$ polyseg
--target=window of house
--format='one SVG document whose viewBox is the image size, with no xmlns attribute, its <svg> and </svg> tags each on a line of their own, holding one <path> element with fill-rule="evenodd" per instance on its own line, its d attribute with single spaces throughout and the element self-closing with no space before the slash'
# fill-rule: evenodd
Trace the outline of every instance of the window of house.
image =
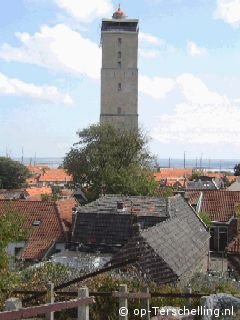
<svg viewBox="0 0 240 320">
<path fill-rule="evenodd" d="M 122 38 L 118 38 L 118 44 L 120 45 L 122 42 Z"/>
<path fill-rule="evenodd" d="M 118 114 L 121 114 L 122 112 L 122 111 L 121 107 L 118 107 Z"/>
<path fill-rule="evenodd" d="M 121 91 L 122 90 L 122 86 L 121 83 L 118 83 L 118 91 Z"/>
<path fill-rule="evenodd" d="M 121 59 L 121 56 L 122 54 L 120 50 L 118 53 L 118 59 Z"/>
<path fill-rule="evenodd" d="M 121 68 L 121 61 L 118 61 L 118 67 Z"/>
</svg>

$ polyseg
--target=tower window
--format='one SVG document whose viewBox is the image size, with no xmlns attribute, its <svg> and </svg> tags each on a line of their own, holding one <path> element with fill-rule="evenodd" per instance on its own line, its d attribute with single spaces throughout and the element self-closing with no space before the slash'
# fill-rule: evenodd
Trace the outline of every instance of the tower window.
<svg viewBox="0 0 240 320">
<path fill-rule="evenodd" d="M 118 83 L 118 91 L 121 91 L 122 90 L 122 86 L 121 83 Z"/>
<path fill-rule="evenodd" d="M 118 110 L 118 114 L 121 114 L 122 112 L 121 106 L 120 108 L 119 106 L 117 112 Z"/>
<path fill-rule="evenodd" d="M 120 50 L 118 53 L 118 59 L 121 59 L 122 54 Z"/>
<path fill-rule="evenodd" d="M 122 42 L 122 38 L 118 38 L 118 43 L 120 46 Z"/>
<path fill-rule="evenodd" d="M 121 65 L 121 61 L 118 61 L 118 67 L 121 68 L 122 64 Z"/>
</svg>

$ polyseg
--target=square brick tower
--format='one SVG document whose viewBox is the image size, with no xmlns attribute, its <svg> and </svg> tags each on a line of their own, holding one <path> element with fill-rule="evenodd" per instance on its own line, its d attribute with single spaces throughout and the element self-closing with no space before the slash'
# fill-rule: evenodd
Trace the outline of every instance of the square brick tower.
<svg viewBox="0 0 240 320">
<path fill-rule="evenodd" d="M 138 23 L 138 19 L 128 19 L 119 6 L 118 10 L 113 14 L 112 19 L 103 19 L 101 31 L 102 55 L 101 84 L 101 108 L 100 123 L 108 123 L 117 128 L 123 129 L 134 130 L 138 130 Z"/>
</svg>

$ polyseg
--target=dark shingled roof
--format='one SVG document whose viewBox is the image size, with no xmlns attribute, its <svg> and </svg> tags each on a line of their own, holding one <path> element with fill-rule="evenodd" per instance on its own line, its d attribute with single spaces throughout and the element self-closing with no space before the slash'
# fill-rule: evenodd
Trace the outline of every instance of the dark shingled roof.
<svg viewBox="0 0 240 320">
<path fill-rule="evenodd" d="M 194 263 L 201 258 L 203 249 L 209 238 L 209 234 L 206 230 L 205 227 L 196 214 L 184 200 L 181 196 L 177 196 L 169 198 L 169 210 L 171 218 L 153 227 L 143 231 L 141 231 L 141 235 L 145 240 L 153 249 L 169 266 L 179 277 L 188 270 L 189 270 Z"/>
<path fill-rule="evenodd" d="M 133 236 L 136 229 L 136 224 L 140 223 L 142 228 L 147 228 L 167 219 L 169 217 L 166 198 L 144 197 L 124 197 L 120 195 L 106 195 L 91 203 L 78 208 L 73 228 L 73 234 L 72 241 L 76 243 L 89 244 L 94 244 L 98 245 L 103 244 L 112 245 L 123 244 L 127 242 L 129 238 Z M 123 210 L 117 209 L 117 203 L 122 201 L 123 205 Z"/>
<path fill-rule="evenodd" d="M 188 271 L 193 270 L 202 259 L 207 255 L 209 243 L 209 234 L 206 230 L 204 225 L 195 212 L 180 195 L 168 198 L 168 210 L 170 215 L 169 219 L 146 230 L 140 230 L 139 235 L 129 241 L 126 245 L 115 257 L 113 261 L 117 261 L 138 256 L 139 260 L 136 265 L 142 273 L 146 274 L 150 279 L 159 283 L 167 283 L 175 281 Z"/>
<path fill-rule="evenodd" d="M 167 202 L 165 198 L 153 197 L 133 196 L 129 196 L 125 197 L 120 195 L 106 195 L 101 197 L 95 201 L 88 204 L 79 208 L 78 212 L 80 213 L 84 212 L 106 214 L 128 214 L 132 213 L 138 216 L 143 216 L 150 215 L 148 216 L 168 217 L 167 208 Z M 124 209 L 122 212 L 117 210 L 117 202 L 124 202 Z"/>
</svg>

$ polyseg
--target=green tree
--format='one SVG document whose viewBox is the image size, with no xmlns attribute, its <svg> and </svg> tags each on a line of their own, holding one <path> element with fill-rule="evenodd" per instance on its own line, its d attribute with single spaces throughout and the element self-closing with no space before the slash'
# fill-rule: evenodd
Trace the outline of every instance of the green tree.
<svg viewBox="0 0 240 320">
<path fill-rule="evenodd" d="M 22 186 L 25 182 L 27 177 L 29 176 L 29 172 L 27 168 L 23 165 L 17 161 L 12 160 L 11 158 L 5 157 L 0 157 L 0 188 L 9 189 L 18 188 Z"/>
<path fill-rule="evenodd" d="M 102 191 L 108 193 L 126 193 L 132 195 L 149 195 L 154 194 L 158 186 L 153 177 L 150 167 L 150 162 L 152 158 L 147 149 L 147 139 L 141 132 L 121 131 L 116 129 L 109 125 L 91 125 L 91 126 L 78 132 L 79 140 L 65 157 L 63 165 L 68 172 L 73 175 L 74 182 L 83 188 L 87 186 L 88 191 L 92 193 L 92 198 L 96 198 Z"/>
<path fill-rule="evenodd" d="M 191 181 L 198 179 L 200 176 L 204 176 L 204 172 L 201 170 L 194 170 L 192 174 L 189 178 L 190 182 Z"/>
<path fill-rule="evenodd" d="M 235 165 L 234 170 L 234 175 L 236 176 L 240 176 L 240 163 L 239 163 Z"/>
<path fill-rule="evenodd" d="M 201 212 L 200 211 L 199 216 L 204 223 L 206 225 L 209 230 L 212 226 L 213 225 L 211 219 L 210 221 L 209 215 L 205 212 Z"/>
<path fill-rule="evenodd" d="M 27 229 L 23 227 L 24 223 L 23 217 L 19 214 L 11 210 L 11 206 L 9 202 L 9 204 L 0 214 L 0 307 L 7 295 L 18 283 L 18 273 L 10 270 L 9 267 L 9 259 L 10 257 L 6 250 L 6 248 L 10 242 L 11 243 L 21 241 L 25 239 L 27 234 Z"/>
</svg>

